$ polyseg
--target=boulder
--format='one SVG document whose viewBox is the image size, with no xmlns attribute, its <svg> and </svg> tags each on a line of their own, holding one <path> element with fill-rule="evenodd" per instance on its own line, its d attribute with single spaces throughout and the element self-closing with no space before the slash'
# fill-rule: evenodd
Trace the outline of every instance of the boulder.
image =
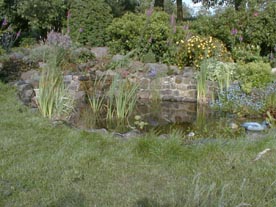
<svg viewBox="0 0 276 207">
<path fill-rule="evenodd" d="M 145 67 L 146 71 L 148 71 L 150 77 L 157 76 L 163 76 L 167 75 L 167 74 L 169 71 L 169 69 L 167 65 L 166 64 L 152 63 L 148 63 L 144 65 L 146 66 Z"/>
<path fill-rule="evenodd" d="M 108 47 L 95 47 L 91 49 L 91 51 L 95 56 L 97 59 L 101 59 L 107 56 L 108 56 L 109 52 L 109 51 Z"/>
<path fill-rule="evenodd" d="M 24 82 L 25 81 L 22 81 L 18 83 L 17 86 L 18 95 L 19 99 L 23 102 L 23 104 L 28 106 L 32 106 L 32 102 L 33 98 L 35 95 L 35 94 L 32 84 Z"/>
</svg>

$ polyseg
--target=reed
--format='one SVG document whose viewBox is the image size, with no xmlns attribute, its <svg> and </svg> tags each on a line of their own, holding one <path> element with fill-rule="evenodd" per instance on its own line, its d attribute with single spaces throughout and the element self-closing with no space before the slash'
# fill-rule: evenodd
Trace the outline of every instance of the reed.
<svg viewBox="0 0 276 207">
<path fill-rule="evenodd" d="M 117 125 L 119 124 L 123 124 L 132 113 L 134 110 L 136 105 L 137 99 L 137 94 L 136 96 L 139 86 L 140 85 L 133 83 L 128 82 L 130 81 L 124 80 L 124 81 L 119 79 L 119 76 L 115 76 L 109 90 L 109 96 L 107 116 L 107 120 L 110 121 L 116 119 L 117 123 Z"/>
<path fill-rule="evenodd" d="M 206 103 L 206 91 L 207 85 L 206 87 L 207 81 L 207 72 L 208 62 L 206 59 L 202 61 L 200 68 L 200 70 L 197 77 L 197 101 L 200 103 Z"/>
<path fill-rule="evenodd" d="M 96 77 L 96 78 L 93 83 L 91 93 L 89 90 L 89 93 L 87 88 L 86 87 L 88 101 L 93 114 L 97 120 L 103 109 L 104 103 L 105 98 L 103 94 L 102 95 L 100 89 L 102 88 L 101 85 L 105 83 L 105 78 L 101 77 Z"/>
</svg>

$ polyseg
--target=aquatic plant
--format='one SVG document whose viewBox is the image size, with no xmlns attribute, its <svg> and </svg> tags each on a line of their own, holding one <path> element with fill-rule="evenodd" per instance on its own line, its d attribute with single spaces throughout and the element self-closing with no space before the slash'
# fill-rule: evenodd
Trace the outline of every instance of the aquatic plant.
<svg viewBox="0 0 276 207">
<path fill-rule="evenodd" d="M 99 86 L 105 83 L 105 78 L 96 76 L 96 79 L 94 80 L 91 88 L 93 90 L 89 91 L 87 87 L 86 90 L 86 91 L 89 104 L 93 115 L 94 115 L 95 119 L 98 119 L 101 112 L 103 111 L 104 101 L 105 98 L 103 94 L 100 93 L 99 88 L 103 88 Z"/>
<path fill-rule="evenodd" d="M 137 91 L 139 87 L 139 85 L 134 83 L 132 83 L 127 80 L 121 80 L 118 75 L 116 76 L 115 76 L 110 87 L 110 89 L 108 93 L 107 112 L 107 121 L 109 122 L 114 120 L 114 118 L 117 122 L 117 125 L 123 124 L 131 114 L 133 111 L 136 105 L 137 99 Z"/>
<path fill-rule="evenodd" d="M 207 81 L 207 69 L 208 63 L 206 59 L 202 61 L 200 68 L 200 70 L 197 76 L 197 101 L 200 103 L 205 103 L 206 101 L 206 95 L 207 85 L 206 87 Z"/>
</svg>

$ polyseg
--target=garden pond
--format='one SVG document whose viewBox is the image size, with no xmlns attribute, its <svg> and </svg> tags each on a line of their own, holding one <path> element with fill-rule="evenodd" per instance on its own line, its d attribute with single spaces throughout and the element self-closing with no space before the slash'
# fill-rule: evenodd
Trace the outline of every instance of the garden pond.
<svg viewBox="0 0 276 207">
<path fill-rule="evenodd" d="M 118 133 L 126 133 L 134 130 L 140 133 L 153 132 L 159 135 L 169 134 L 175 132 L 183 134 L 184 137 L 197 138 L 232 138 L 244 135 L 245 131 L 240 125 L 246 121 L 251 121 L 262 122 L 262 118 L 239 118 L 235 115 L 213 110 L 209 105 L 202 105 L 192 102 L 171 102 L 167 101 L 157 102 L 152 102 L 143 100 L 139 100 L 134 112 L 132 114 L 127 121 L 120 125 L 115 119 L 113 122 L 107 122 L 104 115 L 96 121 L 89 105 L 82 105 L 71 119 L 70 122 L 75 127 L 88 130 L 95 129 L 106 129 Z"/>
</svg>

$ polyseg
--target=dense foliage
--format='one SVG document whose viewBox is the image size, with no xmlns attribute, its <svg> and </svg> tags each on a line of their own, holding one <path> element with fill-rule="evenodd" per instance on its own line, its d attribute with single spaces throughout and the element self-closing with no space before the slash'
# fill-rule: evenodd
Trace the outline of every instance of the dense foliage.
<svg viewBox="0 0 276 207">
<path fill-rule="evenodd" d="M 224 9 L 218 10 L 215 15 L 211 16 L 199 16 L 196 21 L 191 24 L 191 29 L 195 30 L 198 34 L 205 35 L 209 35 L 217 38 L 221 40 L 225 43 L 228 48 L 232 50 L 237 44 L 244 43 L 254 45 L 259 45 L 261 48 L 261 54 L 265 55 L 269 54 L 274 47 L 276 40 L 276 27 L 275 29 L 276 6 L 275 2 L 270 2 L 266 4 L 266 6 L 249 8 L 237 11 L 231 7 Z"/>
<path fill-rule="evenodd" d="M 82 44 L 93 46 L 104 46 L 107 38 L 107 34 L 105 31 L 106 27 L 108 26 L 112 19 L 111 8 L 102 0 L 97 0 L 93 1 L 87 0 L 72 0 L 70 6 L 70 10 L 68 11 L 67 20 L 68 26 L 67 30 L 70 31 L 70 34 L 73 40 Z"/>
<path fill-rule="evenodd" d="M 169 52 L 170 47 L 172 42 L 172 35 L 174 31 L 170 22 L 170 17 L 167 13 L 160 11 L 153 12 L 152 10 L 148 10 L 146 14 L 137 14 L 129 13 L 125 14 L 122 18 L 118 19 L 114 19 L 111 25 L 107 29 L 110 39 L 108 43 L 110 47 L 112 52 L 117 53 L 126 53 L 132 50 L 137 49 L 140 56 L 142 56 L 150 52 L 153 53 L 157 61 L 162 61 L 162 57 Z"/>
<path fill-rule="evenodd" d="M 62 26 L 62 21 L 65 17 L 66 5 L 66 1 L 52 0 L 43 1 L 37 0 L 21 0 L 19 1 L 2 1 L 0 4 L 1 14 L 1 18 L 6 17 L 9 22 L 16 28 L 29 33 L 38 37 L 41 35 L 45 35 L 47 30 L 51 28 L 55 28 L 56 30 L 60 30 Z"/>
</svg>

